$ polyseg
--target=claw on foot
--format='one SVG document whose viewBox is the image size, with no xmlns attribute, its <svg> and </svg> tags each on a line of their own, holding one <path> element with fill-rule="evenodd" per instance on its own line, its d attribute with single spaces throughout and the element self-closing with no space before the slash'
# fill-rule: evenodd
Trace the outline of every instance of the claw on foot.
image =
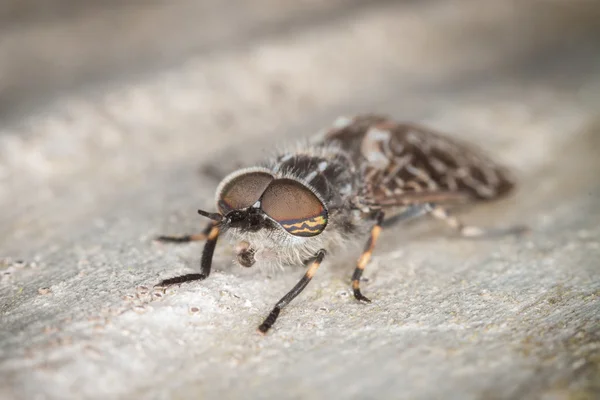
<svg viewBox="0 0 600 400">
<path fill-rule="evenodd" d="M 354 289 L 354 297 L 359 301 L 361 301 L 367 303 L 371 303 L 371 300 L 363 295 L 360 290 L 361 289 Z"/>
</svg>

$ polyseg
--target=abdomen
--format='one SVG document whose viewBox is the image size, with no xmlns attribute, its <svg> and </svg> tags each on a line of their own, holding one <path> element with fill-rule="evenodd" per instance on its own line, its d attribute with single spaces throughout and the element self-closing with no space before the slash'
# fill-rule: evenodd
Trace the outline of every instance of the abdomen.
<svg viewBox="0 0 600 400">
<path fill-rule="evenodd" d="M 421 191 L 455 193 L 463 195 L 473 200 L 493 200 L 504 196 L 513 189 L 514 184 L 506 169 L 494 162 L 474 146 L 445 136 L 418 125 L 394 122 L 384 116 L 366 115 L 344 120 L 338 120 L 332 129 L 325 134 L 324 142 L 342 147 L 351 157 L 364 174 L 363 178 L 372 185 L 375 197 L 383 198 Z"/>
</svg>

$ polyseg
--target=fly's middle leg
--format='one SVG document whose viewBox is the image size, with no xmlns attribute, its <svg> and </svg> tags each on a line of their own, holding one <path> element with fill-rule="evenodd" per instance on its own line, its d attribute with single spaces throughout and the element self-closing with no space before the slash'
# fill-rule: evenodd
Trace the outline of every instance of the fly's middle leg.
<svg viewBox="0 0 600 400">
<path fill-rule="evenodd" d="M 384 215 L 384 213 L 380 211 L 376 216 L 376 222 L 371 231 L 370 236 L 366 244 L 363 252 L 358 261 L 352 277 L 352 285 L 354 296 L 359 301 L 369 302 L 371 301 L 360 292 L 360 280 L 366 266 L 370 260 L 377 240 L 381 232 Z"/>
</svg>

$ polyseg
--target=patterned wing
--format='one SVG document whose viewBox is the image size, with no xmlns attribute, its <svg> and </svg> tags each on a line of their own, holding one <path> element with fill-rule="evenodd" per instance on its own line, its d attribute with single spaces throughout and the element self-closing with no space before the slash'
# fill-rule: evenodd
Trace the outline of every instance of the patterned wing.
<svg viewBox="0 0 600 400">
<path fill-rule="evenodd" d="M 350 153 L 355 162 L 362 172 L 365 183 L 365 197 L 376 205 L 385 206 L 397 206 L 430 202 L 444 203 L 469 200 L 474 201 L 494 200 L 510 192 L 514 185 L 506 170 L 492 161 L 479 150 L 468 144 L 445 136 L 418 125 L 405 123 L 397 123 L 383 116 L 367 115 L 351 118 L 338 119 L 331 130 L 325 133 L 323 142 L 341 147 Z"/>
</svg>

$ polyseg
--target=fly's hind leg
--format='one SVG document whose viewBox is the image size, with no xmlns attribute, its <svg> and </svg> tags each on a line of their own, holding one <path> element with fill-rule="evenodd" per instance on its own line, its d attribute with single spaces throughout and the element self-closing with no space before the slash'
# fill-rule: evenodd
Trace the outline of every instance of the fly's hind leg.
<svg viewBox="0 0 600 400">
<path fill-rule="evenodd" d="M 409 205 L 404 211 L 392 216 L 388 216 L 381 226 L 385 228 L 392 226 L 396 224 L 406 222 L 420 217 L 428 213 L 427 205 L 421 204 Z"/>
<path fill-rule="evenodd" d="M 428 202 L 427 207 L 428 212 L 434 217 L 445 222 L 462 236 L 472 238 L 491 238 L 509 235 L 516 235 L 528 232 L 529 230 L 526 226 L 520 225 L 502 228 L 483 228 L 475 226 L 466 225 L 463 223 L 456 217 L 452 215 L 444 208 L 438 205 Z"/>
<path fill-rule="evenodd" d="M 377 240 L 380 234 L 382 227 L 381 228 L 384 218 L 384 214 L 381 210 L 376 216 L 376 224 L 372 227 L 370 236 L 366 244 L 363 252 L 358 261 L 352 277 L 352 285 L 354 296 L 358 301 L 371 302 L 368 298 L 363 295 L 360 290 L 360 280 L 366 266 L 370 260 Z"/>
</svg>

